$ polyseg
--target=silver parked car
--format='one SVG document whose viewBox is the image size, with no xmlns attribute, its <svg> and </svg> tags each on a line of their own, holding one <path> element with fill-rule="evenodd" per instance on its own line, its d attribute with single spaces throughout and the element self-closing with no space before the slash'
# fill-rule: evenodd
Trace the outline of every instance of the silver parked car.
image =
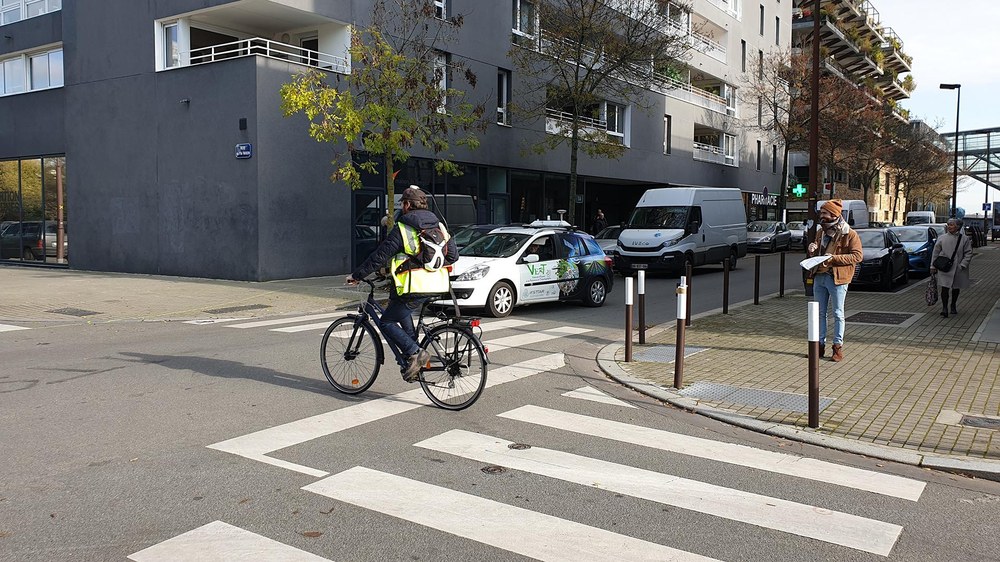
<svg viewBox="0 0 1000 562">
<path fill-rule="evenodd" d="M 791 236 L 790 242 L 791 247 L 804 249 L 806 245 L 807 229 L 804 222 L 790 222 L 786 224 Z"/>
<path fill-rule="evenodd" d="M 783 222 L 761 220 L 748 223 L 748 249 L 763 250 L 774 252 L 780 249 L 787 250 L 791 248 L 791 233 L 788 228 Z"/>
</svg>

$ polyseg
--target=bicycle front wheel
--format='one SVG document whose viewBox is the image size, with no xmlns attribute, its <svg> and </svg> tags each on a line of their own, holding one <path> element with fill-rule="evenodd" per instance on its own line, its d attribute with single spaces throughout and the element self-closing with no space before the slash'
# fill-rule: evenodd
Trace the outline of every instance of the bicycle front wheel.
<svg viewBox="0 0 1000 562">
<path fill-rule="evenodd" d="M 431 357 L 428 363 L 421 371 L 419 381 L 425 393 L 432 402 L 443 409 L 454 410 L 461 410 L 471 405 L 478 399 L 486 385 L 487 369 L 484 350 L 478 340 L 469 330 L 453 326 L 442 326 L 429 331 L 420 347 L 430 353 Z"/>
<path fill-rule="evenodd" d="M 374 383 L 383 360 L 383 351 L 380 339 L 370 324 L 352 317 L 337 319 L 329 326 L 324 334 L 321 345 L 321 362 L 324 373 L 330 384 L 339 391 L 346 394 L 357 394 L 366 390 Z"/>
</svg>

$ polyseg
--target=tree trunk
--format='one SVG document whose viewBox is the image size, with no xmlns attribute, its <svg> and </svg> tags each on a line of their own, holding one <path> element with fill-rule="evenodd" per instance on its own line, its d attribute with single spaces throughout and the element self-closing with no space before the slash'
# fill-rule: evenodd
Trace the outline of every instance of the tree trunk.
<svg viewBox="0 0 1000 562">
<path fill-rule="evenodd" d="M 575 219 L 575 205 L 577 190 L 577 182 L 578 178 L 577 174 L 579 143 L 579 124 L 577 114 L 574 114 L 571 136 L 570 149 L 571 153 L 570 158 L 569 199 L 567 206 L 567 215 L 566 219 L 571 225 L 576 224 Z"/>
<path fill-rule="evenodd" d="M 394 197 L 394 188 L 393 165 L 392 158 L 388 155 L 384 155 L 385 188 L 386 192 L 386 207 L 387 211 L 386 232 L 392 229 L 395 208 Z"/>
</svg>

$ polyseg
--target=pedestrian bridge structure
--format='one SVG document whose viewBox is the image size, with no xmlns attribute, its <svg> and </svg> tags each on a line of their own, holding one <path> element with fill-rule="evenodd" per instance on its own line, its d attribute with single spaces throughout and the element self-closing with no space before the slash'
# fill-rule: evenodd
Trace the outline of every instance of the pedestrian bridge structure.
<svg viewBox="0 0 1000 562">
<path fill-rule="evenodd" d="M 959 173 L 972 177 L 995 188 L 1000 189 L 1000 133 L 1000 127 L 994 128 L 957 132 L 958 138 L 957 148 Z M 956 133 L 941 135 L 953 151 Z"/>
</svg>

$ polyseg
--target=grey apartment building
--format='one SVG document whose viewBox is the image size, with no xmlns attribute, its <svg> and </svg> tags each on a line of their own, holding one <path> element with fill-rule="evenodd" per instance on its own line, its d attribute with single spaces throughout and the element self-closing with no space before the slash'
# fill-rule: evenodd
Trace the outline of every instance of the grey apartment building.
<svg viewBox="0 0 1000 562">
<path fill-rule="evenodd" d="M 78 269 L 248 280 L 267 280 L 348 273 L 374 246 L 372 222 L 380 216 L 381 176 L 366 177 L 364 189 L 354 191 L 330 181 L 334 146 L 310 140 L 304 116 L 283 117 L 279 88 L 298 72 L 314 67 L 334 75 L 352 72 L 348 50 L 353 30 L 369 21 L 371 0 L 0 0 L 0 215 L 3 252 L 0 262 L 67 266 Z M 619 161 L 581 157 L 576 222 L 587 228 L 599 207 L 612 223 L 623 221 L 645 189 L 674 183 L 742 188 L 749 218 L 777 217 L 783 148 L 759 136 L 745 121 L 759 119 L 757 104 L 745 106 L 738 93 L 752 64 L 771 50 L 791 48 L 791 0 L 694 0 L 690 13 L 663 1 L 663 9 L 676 11 L 674 32 L 688 34 L 691 48 L 685 68 L 645 92 L 645 100 L 607 99 L 592 126 L 604 128 L 627 147 Z M 471 95 L 497 101 L 496 120 L 481 134 L 481 148 L 454 154 L 465 174 L 454 177 L 437 175 L 428 154 L 415 153 L 396 179 L 397 187 L 416 183 L 440 197 L 445 207 L 458 196 L 473 202 L 477 223 L 509 223 L 553 216 L 569 202 L 569 154 L 564 148 L 541 155 L 523 153 L 524 140 L 547 134 L 547 121 L 562 118 L 556 110 L 531 123 L 520 122 L 505 109 L 521 78 L 507 55 L 514 39 L 540 33 L 531 0 L 435 0 L 441 15 L 463 14 L 464 22 L 447 56 L 462 60 L 480 79 Z"/>
</svg>

